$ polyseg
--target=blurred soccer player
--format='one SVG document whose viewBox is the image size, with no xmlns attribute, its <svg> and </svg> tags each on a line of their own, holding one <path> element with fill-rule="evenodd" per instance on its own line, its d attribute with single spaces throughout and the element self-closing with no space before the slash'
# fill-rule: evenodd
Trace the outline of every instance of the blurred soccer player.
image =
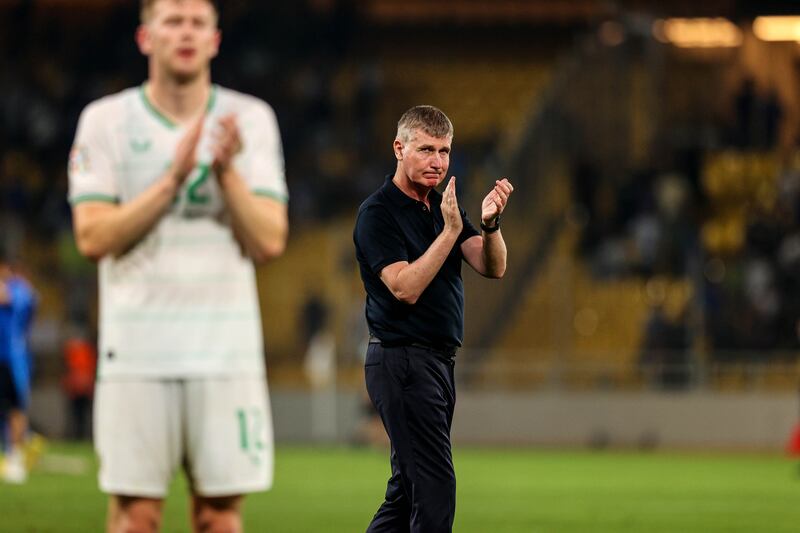
<svg viewBox="0 0 800 533">
<path fill-rule="evenodd" d="M 287 196 L 279 132 L 273 111 L 264 101 L 211 84 L 210 64 L 220 45 L 216 6 L 209 0 L 144 0 L 136 40 L 141 52 L 148 57 L 148 80 L 142 85 L 92 102 L 81 115 L 70 161 L 70 192 L 77 245 L 84 255 L 99 261 L 100 310 L 97 390 L 95 398 L 95 444 L 100 460 L 99 487 L 110 496 L 108 531 L 155 531 L 160 529 L 162 502 L 176 468 L 184 467 L 191 486 L 194 531 L 242 531 L 240 508 L 243 494 L 268 489 L 272 484 L 273 446 L 271 415 L 267 394 L 260 317 L 253 264 L 282 254 L 287 234 Z"/>
<path fill-rule="evenodd" d="M 7 423 L 8 444 L 2 470 L 2 479 L 10 483 L 24 483 L 27 478 L 27 469 L 24 447 L 28 432 L 28 420 L 27 413 L 30 395 L 31 361 L 27 343 L 28 334 L 35 310 L 36 300 L 34 291 L 27 281 L 13 271 L 10 262 L 0 249 L 0 417 L 5 418 Z"/>
<path fill-rule="evenodd" d="M 507 179 L 498 180 L 481 203 L 481 234 L 471 223 L 457 201 L 455 177 L 451 177 L 442 195 L 434 190 L 447 176 L 454 127 L 443 111 L 431 106 L 417 106 L 402 114 L 393 145 L 397 171 L 360 206 L 354 233 L 356 253 L 367 295 L 366 315 L 371 337 L 365 364 L 366 387 L 390 439 L 392 472 L 382 504 L 368 528 L 369 533 L 387 532 L 440 533 L 451 532 L 455 513 L 456 486 L 449 434 L 455 405 L 454 365 L 456 352 L 463 339 L 463 284 L 461 276 L 462 259 L 483 277 L 502 278 L 506 267 L 506 247 L 500 231 L 500 217 L 514 188 Z"/>
</svg>

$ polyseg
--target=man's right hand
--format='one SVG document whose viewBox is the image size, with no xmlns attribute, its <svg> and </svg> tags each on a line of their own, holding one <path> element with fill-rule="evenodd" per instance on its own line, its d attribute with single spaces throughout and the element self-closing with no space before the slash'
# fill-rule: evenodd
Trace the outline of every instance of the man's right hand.
<svg viewBox="0 0 800 533">
<path fill-rule="evenodd" d="M 175 183 L 176 187 L 180 187 L 195 167 L 197 163 L 196 156 L 196 149 L 200 139 L 202 132 L 205 115 L 203 115 L 186 132 L 176 148 L 174 160 L 170 168 L 170 174 Z"/>
<path fill-rule="evenodd" d="M 443 194 L 441 208 L 444 221 L 445 230 L 451 230 L 460 235 L 463 228 L 463 223 L 458 205 L 455 188 L 456 180 L 455 176 L 452 176 Z"/>
</svg>

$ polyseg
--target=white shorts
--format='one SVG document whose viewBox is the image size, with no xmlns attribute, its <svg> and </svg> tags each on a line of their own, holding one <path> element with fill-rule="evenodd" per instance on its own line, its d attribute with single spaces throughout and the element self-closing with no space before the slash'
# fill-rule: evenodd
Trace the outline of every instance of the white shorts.
<svg viewBox="0 0 800 533">
<path fill-rule="evenodd" d="M 194 493 L 205 496 L 226 496 L 266 490 L 271 487 L 273 478 L 274 452 L 272 420 L 265 378 L 240 377 L 236 376 L 177 380 L 132 380 L 98 381 L 96 390 L 94 418 L 95 446 L 100 462 L 99 482 L 101 490 L 109 494 L 161 498 L 166 496 L 170 482 L 179 467 L 184 467 Z"/>
</svg>

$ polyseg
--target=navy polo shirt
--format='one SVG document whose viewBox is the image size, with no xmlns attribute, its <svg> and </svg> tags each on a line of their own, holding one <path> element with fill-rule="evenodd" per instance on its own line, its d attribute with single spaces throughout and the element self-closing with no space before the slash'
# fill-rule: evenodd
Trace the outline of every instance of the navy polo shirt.
<svg viewBox="0 0 800 533">
<path fill-rule="evenodd" d="M 415 304 L 411 305 L 398 301 L 379 277 L 382 268 L 399 261 L 412 262 L 422 256 L 445 227 L 440 205 L 443 195 L 432 189 L 429 194 L 430 211 L 425 204 L 408 196 L 397 187 L 389 176 L 383 186 L 363 202 L 359 209 L 354 232 L 354 242 L 361 275 L 367 295 L 366 304 L 366 316 L 370 333 L 390 345 L 401 345 L 420 343 L 434 347 L 449 348 L 461 346 L 463 339 L 463 323 L 464 295 L 461 268 L 463 257 L 460 246 L 466 239 L 480 234 L 468 219 L 464 210 L 459 206 L 463 223 L 463 229 L 445 262 Z"/>
</svg>

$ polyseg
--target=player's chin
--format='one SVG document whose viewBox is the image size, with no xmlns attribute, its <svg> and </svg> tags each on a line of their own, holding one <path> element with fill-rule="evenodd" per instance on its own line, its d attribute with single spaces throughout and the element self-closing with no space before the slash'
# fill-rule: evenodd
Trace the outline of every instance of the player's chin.
<svg viewBox="0 0 800 533">
<path fill-rule="evenodd" d="M 195 58 L 190 60 L 180 59 L 177 60 L 172 63 L 171 68 L 173 75 L 179 79 L 192 80 L 201 75 L 204 69 L 204 63 Z"/>
<path fill-rule="evenodd" d="M 180 82 L 184 83 L 196 80 L 202 73 L 202 69 L 192 68 L 185 68 L 179 67 L 177 68 L 173 68 L 172 71 L 173 76 Z"/>
<path fill-rule="evenodd" d="M 431 187 L 435 187 L 439 185 L 444 179 L 444 175 L 442 175 L 427 173 L 429 174 L 424 174 L 420 177 L 420 181 L 425 185 Z"/>
</svg>

